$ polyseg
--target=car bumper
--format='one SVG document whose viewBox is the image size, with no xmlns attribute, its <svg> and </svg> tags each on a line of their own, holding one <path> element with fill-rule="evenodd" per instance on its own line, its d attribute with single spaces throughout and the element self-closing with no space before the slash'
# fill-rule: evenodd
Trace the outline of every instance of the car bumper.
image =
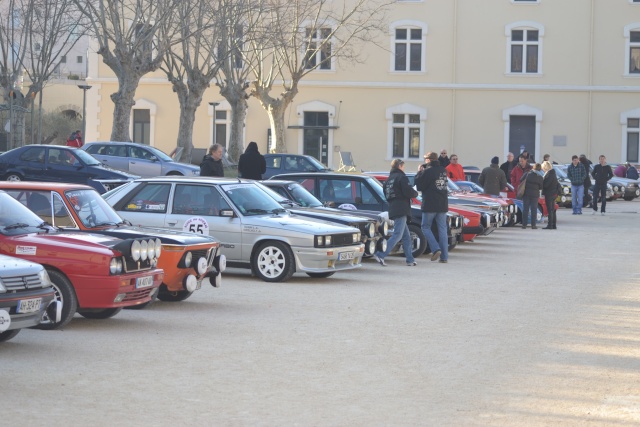
<svg viewBox="0 0 640 427">
<path fill-rule="evenodd" d="M 163 249 L 162 256 L 158 259 L 158 263 L 157 267 L 164 270 L 164 276 L 163 283 L 166 287 L 168 291 L 175 292 L 184 291 L 186 286 L 186 281 L 189 276 L 194 276 L 199 284 L 207 277 L 219 275 L 221 273 L 212 267 L 215 257 L 219 255 L 218 244 L 209 250 L 210 246 L 204 247 L 183 247 L 179 250 L 166 248 L 172 245 L 163 245 Z M 191 252 L 194 266 L 197 262 L 198 258 L 204 257 L 207 261 L 207 268 L 206 272 L 200 275 L 193 266 L 186 268 L 179 267 L 186 252 Z M 201 285 L 198 285 L 199 290 Z"/>
<path fill-rule="evenodd" d="M 54 301 L 55 297 L 53 288 L 47 288 L 14 294 L 5 294 L 0 299 L 0 309 L 8 313 L 10 318 L 10 322 L 8 330 L 20 329 L 35 326 L 41 323 L 41 320 L 49 304 Z M 41 298 L 40 310 L 29 313 L 16 313 L 19 301 L 36 298 Z"/>
<path fill-rule="evenodd" d="M 358 243 L 357 245 L 329 248 L 292 247 L 296 261 L 296 270 L 304 272 L 314 272 L 318 273 L 352 269 L 360 267 L 364 251 L 364 245 Z M 352 258 L 347 257 L 352 256 Z"/>
<path fill-rule="evenodd" d="M 145 271 L 127 274 L 108 276 L 69 275 L 69 278 L 73 285 L 81 308 L 107 308 L 124 307 L 142 304 L 151 300 L 158 293 L 158 288 L 162 283 L 164 274 L 162 269 L 153 269 Z M 147 277 L 152 277 L 152 284 L 144 287 L 136 287 L 137 280 Z"/>
</svg>

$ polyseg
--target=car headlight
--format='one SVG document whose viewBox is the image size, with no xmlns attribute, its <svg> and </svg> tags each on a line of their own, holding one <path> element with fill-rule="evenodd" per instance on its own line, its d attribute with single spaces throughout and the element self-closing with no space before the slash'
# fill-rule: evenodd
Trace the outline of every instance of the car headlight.
<svg viewBox="0 0 640 427">
<path fill-rule="evenodd" d="M 155 258 L 155 244 L 153 240 L 149 240 L 147 243 L 148 250 L 147 248 L 148 257 L 150 260 Z"/>
<path fill-rule="evenodd" d="M 222 254 L 214 258 L 214 262 L 213 264 L 217 271 L 221 273 L 222 272 L 226 270 L 226 255 Z"/>
<path fill-rule="evenodd" d="M 155 254 L 156 258 L 159 258 L 162 251 L 162 243 L 160 239 L 158 238 L 154 240 L 155 246 Z"/>
<path fill-rule="evenodd" d="M 0 279 L 0 293 L 5 293 L 6 291 L 6 289 L 2 281 L 2 279 Z"/>
<path fill-rule="evenodd" d="M 110 274 L 115 275 L 120 274 L 122 271 L 122 262 L 120 258 L 112 258 L 110 262 L 110 268 L 109 266 Z"/>
<path fill-rule="evenodd" d="M 367 243 L 366 250 L 367 254 L 371 255 L 372 254 L 375 252 L 376 248 L 376 242 L 373 240 L 368 240 Z"/>
<path fill-rule="evenodd" d="M 563 187 L 563 193 L 567 195 L 570 193 L 570 188 L 567 187 Z"/>
<path fill-rule="evenodd" d="M 315 239 L 315 243 L 316 247 L 320 247 L 324 246 L 324 236 L 316 236 Z"/>
<path fill-rule="evenodd" d="M 325 245 L 327 246 L 331 246 L 332 242 L 332 236 L 325 236 Z"/>
<path fill-rule="evenodd" d="M 370 222 L 366 228 L 366 233 L 367 237 L 371 238 L 375 236 L 375 233 L 376 231 L 374 223 Z"/>
<path fill-rule="evenodd" d="M 186 268 L 189 268 L 191 266 L 192 260 L 192 256 L 193 258 L 192 252 L 187 252 L 185 255 L 184 260 L 184 264 Z"/>
<path fill-rule="evenodd" d="M 197 261 L 196 267 L 196 271 L 197 271 L 199 275 L 205 274 L 208 268 L 208 263 L 206 258 L 204 257 L 200 257 Z"/>
<path fill-rule="evenodd" d="M 148 258 L 148 243 L 146 240 L 142 240 L 140 243 L 141 247 L 140 252 L 140 258 L 143 262 L 144 261 Z"/>
<path fill-rule="evenodd" d="M 623 186 L 621 186 L 620 189 L 621 192 L 624 192 L 625 191 L 625 187 Z"/>
<path fill-rule="evenodd" d="M 192 170 L 192 175 L 198 176 L 200 175 L 200 171 L 198 170 Z"/>
<path fill-rule="evenodd" d="M 379 253 L 380 252 L 386 252 L 387 248 L 387 239 L 385 238 L 383 238 L 378 240 L 378 244 L 377 244 Z"/>
<path fill-rule="evenodd" d="M 51 285 L 50 277 L 45 269 L 42 269 L 38 274 L 39 279 L 41 284 L 42 284 L 42 287 L 47 287 Z"/>
<path fill-rule="evenodd" d="M 380 230 L 381 235 L 386 236 L 388 235 L 389 229 L 389 223 L 387 220 L 383 220 L 380 226 L 379 232 Z"/>
<path fill-rule="evenodd" d="M 358 243 L 360 240 L 360 233 L 353 233 L 352 238 L 352 243 Z"/>
<path fill-rule="evenodd" d="M 619 189 L 617 185 L 613 187 L 613 190 L 617 192 L 618 190 L 619 192 Z"/>
<path fill-rule="evenodd" d="M 132 257 L 134 261 L 138 261 L 141 257 L 141 245 L 139 241 L 138 240 L 134 240 L 131 245 L 131 257 Z"/>
</svg>

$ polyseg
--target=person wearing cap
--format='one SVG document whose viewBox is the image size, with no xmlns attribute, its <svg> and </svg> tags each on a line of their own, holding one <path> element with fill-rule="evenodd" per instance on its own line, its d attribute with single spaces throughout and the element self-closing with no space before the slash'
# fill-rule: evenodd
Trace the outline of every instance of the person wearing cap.
<svg viewBox="0 0 640 427">
<path fill-rule="evenodd" d="M 439 259 L 440 263 L 448 263 L 448 236 L 447 223 L 448 201 L 448 171 L 438 163 L 436 152 L 429 152 L 426 157 L 427 165 L 421 165 L 414 181 L 417 189 L 422 192 L 422 203 L 421 207 L 422 215 L 422 221 L 421 228 L 426 237 L 432 254 L 431 261 L 435 261 Z M 436 239 L 431 227 L 435 219 L 438 232 L 438 239 Z"/>
<path fill-rule="evenodd" d="M 440 164 L 442 166 L 446 168 L 450 163 L 450 160 L 448 156 L 447 155 L 447 151 L 446 149 L 442 149 L 439 158 L 438 156 L 438 161 Z"/>
<path fill-rule="evenodd" d="M 404 161 L 400 159 L 394 159 L 391 164 L 391 169 L 390 174 L 383 187 L 385 196 L 389 204 L 388 216 L 394 221 L 394 226 L 392 234 L 387 242 L 387 249 L 383 252 L 375 252 L 372 257 L 383 266 L 386 266 L 385 259 L 401 239 L 407 266 L 416 266 L 417 264 L 412 253 L 412 243 L 411 234 L 407 224 L 408 219 L 411 214 L 411 199 L 418 196 L 418 192 L 411 186 L 407 177 L 404 171 Z"/>
<path fill-rule="evenodd" d="M 514 159 L 514 155 L 511 151 L 507 155 L 507 161 L 500 165 L 500 168 L 504 173 L 506 177 L 507 183 L 512 184 L 511 181 L 511 172 L 513 168 L 517 166 L 518 162 Z"/>
<path fill-rule="evenodd" d="M 491 160 L 490 166 L 483 169 L 479 177 L 479 183 L 483 188 L 486 193 L 493 195 L 499 195 L 501 191 L 504 191 L 507 185 L 507 182 L 505 174 L 499 167 L 499 158 L 495 155 Z"/>
</svg>

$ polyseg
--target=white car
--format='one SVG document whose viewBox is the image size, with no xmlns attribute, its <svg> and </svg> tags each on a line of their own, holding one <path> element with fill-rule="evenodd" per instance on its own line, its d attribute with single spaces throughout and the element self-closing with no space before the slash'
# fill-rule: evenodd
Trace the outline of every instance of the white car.
<svg viewBox="0 0 640 427">
<path fill-rule="evenodd" d="M 161 227 L 211 235 L 220 241 L 220 245 L 230 267 L 248 267 L 264 281 L 275 282 L 288 280 L 296 271 L 303 272 L 312 277 L 329 277 L 336 271 L 360 267 L 364 251 L 359 229 L 295 215 L 284 209 L 258 184 L 250 180 L 202 177 L 160 177 L 145 179 L 139 179 L 104 195 L 105 199 L 120 215 L 135 225 Z"/>
</svg>

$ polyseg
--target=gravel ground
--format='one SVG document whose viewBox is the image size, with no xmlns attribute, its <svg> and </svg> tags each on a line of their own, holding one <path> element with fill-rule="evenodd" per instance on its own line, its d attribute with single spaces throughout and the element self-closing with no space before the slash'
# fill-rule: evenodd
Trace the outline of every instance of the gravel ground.
<svg viewBox="0 0 640 427">
<path fill-rule="evenodd" d="M 572 216 L 570 210 L 560 209 L 557 230 L 503 229 L 454 249 L 447 264 L 432 263 L 425 255 L 416 267 L 407 267 L 401 258 L 390 259 L 388 268 L 366 260 L 363 268 L 320 280 L 297 274 L 287 283 L 269 284 L 250 277 L 248 271 L 231 269 L 224 274 L 222 289 L 205 288 L 183 303 L 158 303 L 146 310 L 126 310 L 110 320 L 89 320 L 78 316 L 61 331 L 26 330 L 0 347 L 0 382 L 4 388 L 0 413 L 0 425 L 99 426 L 370 426 L 374 425 L 431 426 L 640 425 L 640 273 L 637 250 L 640 234 L 639 201 L 609 203 L 607 216 Z"/>
</svg>

